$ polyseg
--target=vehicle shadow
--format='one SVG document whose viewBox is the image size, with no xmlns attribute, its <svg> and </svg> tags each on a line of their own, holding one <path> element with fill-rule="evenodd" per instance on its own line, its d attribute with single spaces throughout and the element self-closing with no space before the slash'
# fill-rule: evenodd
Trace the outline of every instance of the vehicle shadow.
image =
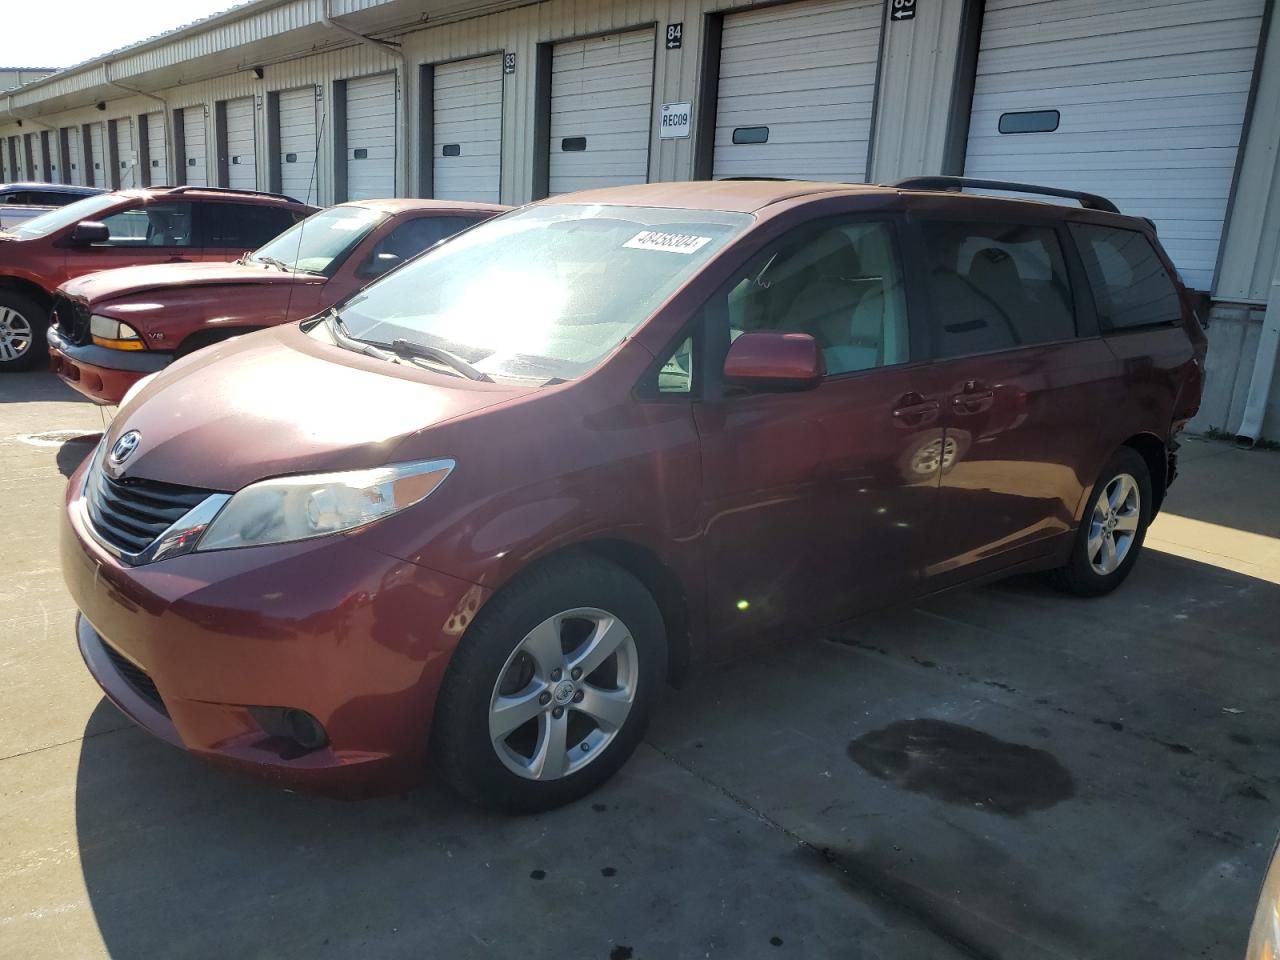
<svg viewBox="0 0 1280 960">
<path fill-rule="evenodd" d="M 79 437 L 74 437 L 63 442 L 57 450 L 56 459 L 58 471 L 65 477 L 70 477 L 90 453 L 101 438 L 101 434 L 86 434 Z"/>
<path fill-rule="evenodd" d="M 951 957 L 949 944 L 963 943 L 982 956 L 1083 955 L 1114 958 L 1204 951 L 1242 939 L 1276 825 L 1272 802 L 1280 797 L 1280 728 L 1271 705 L 1280 646 L 1267 641 L 1280 614 L 1280 586 L 1183 558 L 1150 551 L 1121 591 L 1094 601 L 1063 597 L 1032 577 L 946 594 L 858 619 L 829 632 L 698 677 L 668 698 L 643 748 L 609 785 L 575 805 L 536 817 L 499 817 L 471 807 L 439 786 L 353 804 L 285 791 L 211 767 L 131 727 L 83 739 L 76 777 L 76 832 L 85 886 L 101 938 L 112 957 L 164 956 L 579 957 L 701 956 L 713 944 L 730 956 L 774 956 L 766 923 L 807 955 L 839 955 L 842 942 L 874 946 L 873 955 Z M 1023 801 L 997 794 L 1035 788 L 1047 769 L 1061 789 Z M 105 700 L 93 712 L 86 735 L 119 722 Z M 892 735 L 905 729 L 910 741 L 899 758 Z"/>
<path fill-rule="evenodd" d="M 25 403 L 47 401 L 51 402 L 93 404 L 90 400 L 69 387 L 50 371 L 42 369 L 30 370 L 31 371 L 4 373 L 0 374 L 0 403 L 20 402 Z"/>
</svg>

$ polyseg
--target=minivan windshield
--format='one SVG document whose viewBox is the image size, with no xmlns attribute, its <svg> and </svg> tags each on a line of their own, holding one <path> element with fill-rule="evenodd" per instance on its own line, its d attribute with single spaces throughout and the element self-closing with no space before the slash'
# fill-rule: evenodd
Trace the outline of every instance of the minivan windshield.
<svg viewBox="0 0 1280 960">
<path fill-rule="evenodd" d="M 476 227 L 448 241 L 373 284 L 338 308 L 337 315 L 349 336 L 386 347 L 398 343 L 446 352 L 489 378 L 546 382 L 572 379 L 587 372 L 627 337 L 680 285 L 753 221 L 741 213 L 612 205 L 544 204 L 520 210 Z"/>
<path fill-rule="evenodd" d="M 43 237 L 83 220 L 90 220 L 103 211 L 121 202 L 121 197 L 113 194 L 102 194 L 87 197 L 65 206 L 54 209 L 25 221 L 9 231 L 11 235 L 21 239 L 33 239 Z"/>
<path fill-rule="evenodd" d="M 278 263 L 302 272 L 330 275 L 340 267 L 352 249 L 388 216 L 383 212 L 357 205 L 340 205 L 323 210 L 296 224 L 252 253 L 248 260 L 266 263 Z"/>
</svg>

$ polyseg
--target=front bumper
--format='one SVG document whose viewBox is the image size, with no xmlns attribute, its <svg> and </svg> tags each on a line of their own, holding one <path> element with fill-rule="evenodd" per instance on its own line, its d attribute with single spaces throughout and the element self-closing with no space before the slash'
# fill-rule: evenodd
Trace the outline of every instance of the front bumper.
<svg viewBox="0 0 1280 960">
<path fill-rule="evenodd" d="M 93 345 L 71 345 L 54 327 L 48 330 L 49 366 L 64 382 L 94 402 L 101 404 L 118 404 L 130 387 L 140 379 L 169 365 L 174 358 L 172 354 L 152 351 L 120 351 Z"/>
<path fill-rule="evenodd" d="M 76 633 L 84 661 L 109 698 L 138 724 L 163 740 L 223 765 L 240 768 L 283 785 L 349 797 L 376 794 L 411 785 L 423 776 L 436 697 L 454 646 L 488 593 L 480 587 L 374 552 L 343 536 L 303 543 L 188 555 L 138 567 L 125 567 L 96 543 L 88 531 L 79 493 L 83 477 L 77 472 L 70 484 L 61 537 L 63 575 L 80 613 Z M 329 743 L 311 751 L 259 724 L 259 707 L 304 709 L 324 725 Z"/>
</svg>

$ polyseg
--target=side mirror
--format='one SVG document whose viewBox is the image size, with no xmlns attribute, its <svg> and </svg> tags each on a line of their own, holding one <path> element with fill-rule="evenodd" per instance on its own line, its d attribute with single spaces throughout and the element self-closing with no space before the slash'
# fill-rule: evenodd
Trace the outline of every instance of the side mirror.
<svg viewBox="0 0 1280 960">
<path fill-rule="evenodd" d="M 815 388 L 826 374 L 825 362 L 821 350 L 813 337 L 807 334 L 776 331 L 753 331 L 743 333 L 731 344 L 726 357 L 723 374 L 725 384 L 755 391 L 801 391 Z"/>
<path fill-rule="evenodd" d="M 403 262 L 403 258 L 393 253 L 387 252 L 375 253 L 356 273 L 360 278 L 373 278 L 381 276 Z"/>
<path fill-rule="evenodd" d="M 94 221 L 82 221 L 74 227 L 70 236 L 70 242 L 79 245 L 87 245 L 106 242 L 110 239 L 109 227 L 105 223 Z"/>
</svg>

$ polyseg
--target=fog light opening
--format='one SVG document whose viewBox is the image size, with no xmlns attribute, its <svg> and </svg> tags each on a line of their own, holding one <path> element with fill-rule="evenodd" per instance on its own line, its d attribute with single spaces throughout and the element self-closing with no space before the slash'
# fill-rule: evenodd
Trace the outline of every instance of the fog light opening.
<svg viewBox="0 0 1280 960">
<path fill-rule="evenodd" d="M 289 732 L 289 736 L 304 749 L 313 750 L 318 749 L 326 745 L 328 741 L 327 735 L 323 727 L 317 719 L 305 711 L 299 709 L 289 708 L 284 711 L 284 720 Z"/>
<path fill-rule="evenodd" d="M 320 721 L 305 710 L 292 708 L 254 706 L 247 709 L 264 733 L 268 736 L 292 744 L 288 749 L 290 757 L 298 755 L 293 752 L 295 747 L 302 753 L 313 751 L 328 745 L 328 735 Z"/>
</svg>

